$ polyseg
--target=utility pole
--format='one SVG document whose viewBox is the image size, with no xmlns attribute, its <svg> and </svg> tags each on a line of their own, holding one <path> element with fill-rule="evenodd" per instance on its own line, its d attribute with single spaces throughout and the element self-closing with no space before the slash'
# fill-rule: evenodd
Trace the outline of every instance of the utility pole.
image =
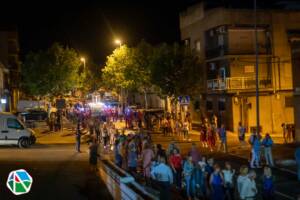
<svg viewBox="0 0 300 200">
<path fill-rule="evenodd" d="M 256 130 L 257 128 L 256 133 L 258 135 L 260 131 L 260 119 L 259 102 L 259 65 L 258 44 L 258 40 L 257 23 L 257 0 L 254 0 L 254 17 L 255 23 L 254 21 L 255 41 L 255 64 L 256 74 L 255 72 L 256 80 Z"/>
</svg>

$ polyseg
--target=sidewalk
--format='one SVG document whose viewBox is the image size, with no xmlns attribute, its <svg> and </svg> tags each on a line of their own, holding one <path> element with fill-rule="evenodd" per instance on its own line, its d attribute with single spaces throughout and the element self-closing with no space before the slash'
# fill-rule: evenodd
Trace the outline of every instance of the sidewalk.
<svg viewBox="0 0 300 200">
<path fill-rule="evenodd" d="M 296 167 L 294 162 L 293 164 L 293 160 L 295 160 L 294 154 L 296 149 L 300 144 L 292 143 L 285 144 L 282 135 L 278 134 L 273 134 L 272 137 L 274 142 L 273 151 L 273 158 L 277 167 L 281 169 L 285 169 L 286 171 L 295 172 L 296 172 Z M 232 155 L 246 159 L 249 159 L 251 146 L 248 142 L 250 135 L 248 132 L 246 135 L 246 145 L 242 146 L 238 140 L 237 133 L 232 133 L 234 132 L 227 131 L 227 139 L 228 153 Z M 196 139 L 199 140 L 200 133 L 196 130 L 193 130 L 189 133 L 194 136 L 192 136 L 192 140 Z M 262 151 L 262 157 L 263 155 L 263 149 Z"/>
</svg>

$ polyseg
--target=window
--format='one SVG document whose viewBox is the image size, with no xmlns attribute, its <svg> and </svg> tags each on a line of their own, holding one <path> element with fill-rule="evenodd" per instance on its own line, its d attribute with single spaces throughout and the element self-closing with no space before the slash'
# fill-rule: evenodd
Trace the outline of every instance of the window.
<svg viewBox="0 0 300 200">
<path fill-rule="evenodd" d="M 289 97 L 285 97 L 285 107 L 293 107 L 294 105 L 293 101 L 293 97 L 291 96 Z"/>
<path fill-rule="evenodd" d="M 254 73 L 255 72 L 254 69 L 254 65 L 245 65 L 244 68 L 244 73 Z"/>
<path fill-rule="evenodd" d="M 197 40 L 195 43 L 195 45 L 196 51 L 200 52 L 201 48 L 201 45 L 200 40 Z"/>
<path fill-rule="evenodd" d="M 225 100 L 219 100 L 218 105 L 219 112 L 220 111 L 225 111 L 226 109 Z"/>
<path fill-rule="evenodd" d="M 213 110 L 213 102 L 211 101 L 207 101 L 206 104 L 206 109 L 209 111 Z"/>
<path fill-rule="evenodd" d="M 223 46 L 224 44 L 224 38 L 222 34 L 218 35 L 218 44 L 219 46 Z"/>
<path fill-rule="evenodd" d="M 184 39 L 183 42 L 186 47 L 189 47 L 190 45 L 190 39 L 188 38 L 186 39 Z"/>
<path fill-rule="evenodd" d="M 24 129 L 23 125 L 16 119 L 10 118 L 8 118 L 7 121 L 7 127 L 13 129 Z"/>
</svg>

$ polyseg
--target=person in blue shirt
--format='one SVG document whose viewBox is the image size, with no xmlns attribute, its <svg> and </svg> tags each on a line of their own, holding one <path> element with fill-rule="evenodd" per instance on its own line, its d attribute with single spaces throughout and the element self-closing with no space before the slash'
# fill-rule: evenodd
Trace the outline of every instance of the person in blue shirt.
<svg viewBox="0 0 300 200">
<path fill-rule="evenodd" d="M 259 161 L 260 163 L 260 155 L 261 145 L 260 136 L 253 133 L 250 137 L 249 141 L 252 147 L 251 148 L 252 157 L 251 160 L 250 164 L 251 168 L 260 168 Z M 255 163 L 256 167 L 254 165 Z"/>
<path fill-rule="evenodd" d="M 221 151 L 223 148 L 223 152 L 226 153 L 227 153 L 227 139 L 226 130 L 224 124 L 222 124 L 218 131 L 219 133 L 220 142 L 221 142 L 219 147 L 219 151 Z"/>
<path fill-rule="evenodd" d="M 264 152 L 266 163 L 268 166 L 273 167 L 274 167 L 273 157 L 272 155 L 272 151 L 273 141 L 270 135 L 267 133 L 265 136 L 265 137 L 262 142 L 262 144 L 264 147 Z"/>
<path fill-rule="evenodd" d="M 297 171 L 298 177 L 298 181 L 300 181 L 300 147 L 298 147 L 295 152 L 295 156 L 298 170 Z"/>
<path fill-rule="evenodd" d="M 214 172 L 211 174 L 209 184 L 210 182 L 211 190 L 211 199 L 214 200 L 223 200 L 225 198 L 224 191 L 224 180 L 223 175 L 222 175 L 220 166 L 217 164 L 215 164 L 214 167 Z"/>
<path fill-rule="evenodd" d="M 275 198 L 275 193 L 273 179 L 272 172 L 270 167 L 266 166 L 267 167 L 264 167 L 263 184 L 262 194 L 263 200 L 271 200 Z"/>
<path fill-rule="evenodd" d="M 165 156 L 158 156 L 158 162 L 159 162 L 156 166 L 155 165 L 151 171 L 151 176 L 157 183 L 159 187 L 160 195 L 160 199 L 165 200 L 170 200 L 172 199 L 171 196 L 170 188 L 172 183 L 173 183 L 173 176 L 171 168 L 167 165 L 166 164 L 166 160 Z"/>
<path fill-rule="evenodd" d="M 129 143 L 128 146 L 128 159 L 127 157 L 128 162 L 128 166 L 129 172 L 133 174 L 137 173 L 137 163 L 138 165 L 137 160 L 138 160 L 137 151 L 137 147 L 133 138 L 131 138 Z"/>
<path fill-rule="evenodd" d="M 242 124 L 242 122 L 239 122 L 238 131 L 238 136 L 240 143 L 245 144 L 245 139 L 246 129 Z"/>
<path fill-rule="evenodd" d="M 195 183 L 192 175 L 194 174 L 194 165 L 191 156 L 188 156 L 187 159 L 184 164 L 183 171 L 184 176 L 186 184 L 186 194 L 189 200 L 193 198 L 195 193 Z"/>
<path fill-rule="evenodd" d="M 205 170 L 206 162 L 204 161 L 199 161 L 196 165 L 193 176 L 193 178 L 195 182 L 195 186 L 196 190 L 195 195 L 198 199 L 201 199 L 206 197 L 206 174 Z"/>
</svg>

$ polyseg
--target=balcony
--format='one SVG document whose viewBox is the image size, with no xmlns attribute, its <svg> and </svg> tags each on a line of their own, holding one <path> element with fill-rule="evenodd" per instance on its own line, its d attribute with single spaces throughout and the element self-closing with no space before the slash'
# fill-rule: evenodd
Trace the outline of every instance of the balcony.
<svg viewBox="0 0 300 200">
<path fill-rule="evenodd" d="M 207 80 L 207 87 L 208 91 L 215 91 L 234 90 L 255 90 L 256 88 L 256 81 L 255 77 L 229 77 L 231 78 L 219 79 L 215 79 Z M 259 89 L 268 90 L 268 89 L 272 89 L 272 82 L 270 78 L 264 77 L 260 77 L 259 80 Z"/>
</svg>

